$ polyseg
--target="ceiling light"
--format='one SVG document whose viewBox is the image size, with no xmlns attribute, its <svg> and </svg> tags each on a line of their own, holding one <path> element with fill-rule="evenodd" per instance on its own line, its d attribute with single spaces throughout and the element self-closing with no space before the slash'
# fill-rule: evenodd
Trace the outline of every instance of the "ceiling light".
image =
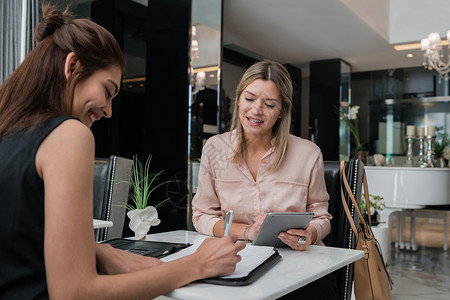
<svg viewBox="0 0 450 300">
<path fill-rule="evenodd" d="M 412 53 L 408 53 L 407 56 L 408 58 L 412 58 L 414 55 Z"/>
<path fill-rule="evenodd" d="M 450 66 L 450 56 L 449 49 L 447 49 L 447 62 L 443 62 L 442 58 L 444 58 L 443 47 L 439 33 L 433 32 L 428 35 L 428 38 L 421 39 L 421 50 L 424 51 L 424 60 L 423 65 L 429 69 L 435 69 L 440 75 L 439 82 L 441 78 L 447 81 L 449 76 Z M 447 46 L 450 40 L 450 29 L 447 32 Z"/>
<path fill-rule="evenodd" d="M 409 43 L 411 44 L 394 45 L 394 49 L 398 51 L 413 50 L 417 49 L 421 49 L 422 46 L 421 43 Z M 445 46 L 449 45 L 449 42 L 447 41 L 441 41 L 439 44 L 439 46 Z"/>
<path fill-rule="evenodd" d="M 214 71 L 218 71 L 218 66 L 212 66 L 210 67 L 204 67 L 194 68 L 193 72 L 196 73 L 201 72 L 205 72 L 205 73 Z"/>
<path fill-rule="evenodd" d="M 419 43 L 414 43 L 410 44 L 406 44 L 398 45 L 394 45 L 394 49 L 398 51 L 411 50 L 415 49 L 419 49 L 421 48 L 421 44 Z"/>
</svg>

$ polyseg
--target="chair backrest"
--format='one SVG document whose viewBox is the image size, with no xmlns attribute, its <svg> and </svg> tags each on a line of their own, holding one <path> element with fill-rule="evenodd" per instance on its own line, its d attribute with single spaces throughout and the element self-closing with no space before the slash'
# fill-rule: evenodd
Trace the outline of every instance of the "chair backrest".
<svg viewBox="0 0 450 300">
<path fill-rule="evenodd" d="M 336 161 L 324 161 L 324 173 L 327 190 L 330 197 L 329 202 L 329 212 L 333 217 L 331 221 L 331 233 L 322 241 L 328 246 L 352 249 L 356 247 L 355 241 L 352 230 L 342 205 L 341 194 L 340 163 Z M 364 164 L 359 160 L 351 159 L 347 165 L 345 170 L 347 179 L 352 190 L 352 192 L 359 205 L 361 197 L 362 185 L 362 179 L 364 168 Z M 353 279 L 353 263 L 334 272 L 338 283 L 340 299 L 351 300 L 351 290 Z M 358 224 L 359 219 L 358 215 L 354 213 L 354 206 L 344 189 L 344 196 L 351 211 L 355 224 Z"/>
<path fill-rule="evenodd" d="M 132 160 L 112 155 L 110 158 L 97 158 L 95 162 L 94 173 L 94 184 L 93 188 L 94 194 L 94 219 L 113 221 L 113 227 L 96 229 L 95 237 L 97 242 L 104 241 L 109 239 L 122 237 L 126 214 L 126 208 L 121 205 L 128 203 L 128 198 L 130 187 L 130 183 L 132 167 Z"/>
</svg>

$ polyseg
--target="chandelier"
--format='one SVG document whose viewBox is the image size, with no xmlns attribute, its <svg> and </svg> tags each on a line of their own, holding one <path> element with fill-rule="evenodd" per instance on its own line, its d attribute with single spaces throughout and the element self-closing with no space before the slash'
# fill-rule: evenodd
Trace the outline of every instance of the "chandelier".
<svg viewBox="0 0 450 300">
<path fill-rule="evenodd" d="M 450 29 L 447 32 L 447 41 L 441 42 L 441 39 L 439 33 L 435 32 L 429 34 L 428 37 L 421 40 L 421 50 L 424 51 L 424 64 L 426 68 L 430 69 L 434 69 L 440 74 L 439 83 L 441 78 L 447 81 L 449 77 L 450 65 L 450 55 L 449 51 L 448 46 L 450 42 Z M 444 56 L 443 45 L 447 45 L 446 49 L 447 55 L 447 62 L 443 61 Z"/>
</svg>

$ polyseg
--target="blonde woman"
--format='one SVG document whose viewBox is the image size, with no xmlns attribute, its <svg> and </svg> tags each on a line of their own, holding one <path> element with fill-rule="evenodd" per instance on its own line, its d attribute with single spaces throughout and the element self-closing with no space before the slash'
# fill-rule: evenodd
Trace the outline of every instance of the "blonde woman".
<svg viewBox="0 0 450 300">
<path fill-rule="evenodd" d="M 277 62 L 266 60 L 255 64 L 246 71 L 237 87 L 231 131 L 210 138 L 203 148 L 199 178 L 198 190 L 193 200 L 193 224 L 200 233 L 221 237 L 224 233 L 223 215 L 230 210 L 234 210 L 234 216 L 231 233 L 244 240 L 253 241 L 267 213 L 272 212 L 312 212 L 316 215 L 305 230 L 295 228 L 279 234 L 279 238 L 288 246 L 296 250 L 304 250 L 311 244 L 322 244 L 321 240 L 330 232 L 330 222 L 331 216 L 328 212 L 328 195 L 325 186 L 322 155 L 320 150 L 313 142 L 290 135 L 292 100 L 292 83 L 286 68 Z"/>
</svg>

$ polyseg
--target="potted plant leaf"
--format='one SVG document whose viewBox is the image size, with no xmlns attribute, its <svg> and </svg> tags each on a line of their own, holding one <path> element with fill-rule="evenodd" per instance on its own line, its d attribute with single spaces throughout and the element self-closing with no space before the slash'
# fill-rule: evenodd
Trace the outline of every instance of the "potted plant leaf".
<svg viewBox="0 0 450 300">
<path fill-rule="evenodd" d="M 450 138 L 449 138 L 447 133 L 441 133 L 443 134 L 438 134 L 438 138 L 434 143 L 433 145 L 434 157 L 435 158 L 437 163 L 437 167 L 440 167 L 445 168 L 446 166 L 444 154 L 445 154 L 445 150 L 450 144 Z"/>
<path fill-rule="evenodd" d="M 359 125 L 358 114 L 360 107 L 356 105 L 352 107 L 348 101 L 342 101 L 338 107 L 335 107 L 336 111 L 339 115 L 341 121 L 343 121 L 349 129 L 352 135 L 354 140 L 355 146 L 352 152 L 353 152 L 354 158 L 358 158 L 365 164 L 367 164 L 367 160 L 368 152 L 365 147 L 365 144 L 361 142 L 359 131 Z"/>
<path fill-rule="evenodd" d="M 384 210 L 385 206 L 385 202 L 383 197 L 381 196 L 369 194 L 369 202 L 371 213 L 371 224 L 376 227 L 379 223 L 379 216 L 378 211 Z M 363 211 L 366 222 L 368 222 L 368 217 L 367 204 L 365 198 L 365 194 L 363 193 L 361 197 L 361 210 Z"/>
<path fill-rule="evenodd" d="M 161 221 L 158 218 L 158 214 L 157 209 L 163 205 L 170 201 L 170 197 L 165 199 L 153 206 L 148 206 L 150 195 L 158 188 L 172 181 L 166 181 L 156 184 L 163 171 L 156 173 L 150 173 L 150 165 L 152 157 L 153 156 L 149 155 L 144 166 L 143 165 L 136 155 L 133 158 L 131 178 L 131 191 L 129 196 L 133 202 L 122 205 L 128 210 L 127 215 L 130 218 L 129 227 L 135 234 L 136 239 L 144 239 L 150 229 L 150 227 L 159 225 Z"/>
</svg>

